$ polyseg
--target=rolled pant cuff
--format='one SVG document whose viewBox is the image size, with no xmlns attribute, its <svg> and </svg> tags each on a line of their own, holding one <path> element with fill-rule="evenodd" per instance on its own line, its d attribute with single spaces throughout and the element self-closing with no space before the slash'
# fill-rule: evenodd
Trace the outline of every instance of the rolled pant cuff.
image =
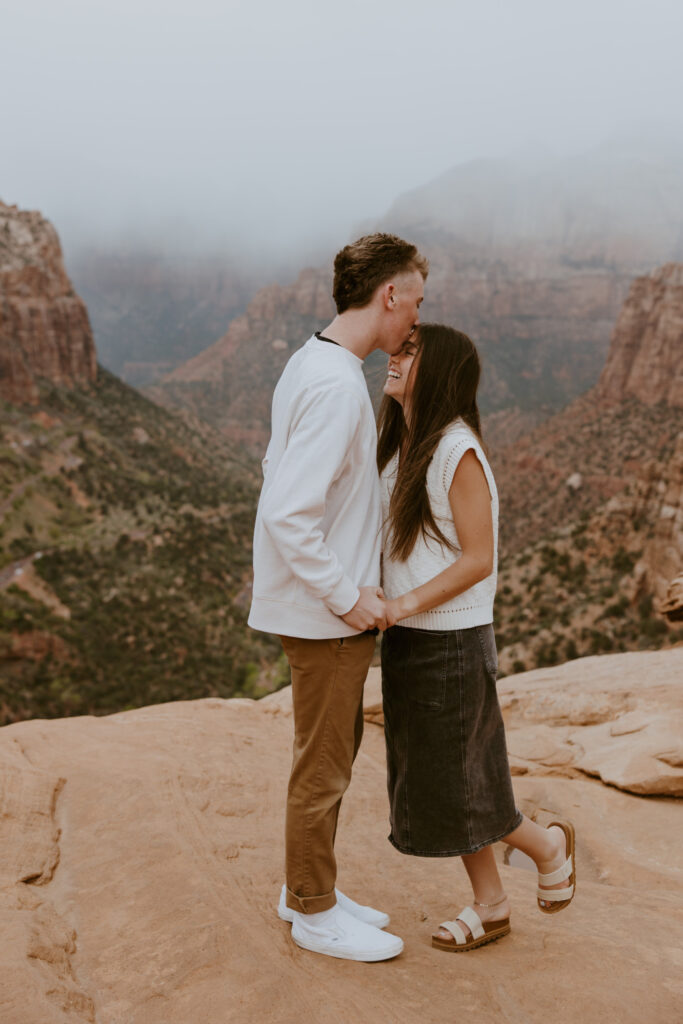
<svg viewBox="0 0 683 1024">
<path fill-rule="evenodd" d="M 307 897 L 299 897 L 287 888 L 286 891 L 286 903 L 288 908 L 303 914 L 312 914 L 322 912 L 329 909 L 335 905 L 337 901 L 336 894 L 334 888 L 331 892 L 322 895 Z"/>
</svg>

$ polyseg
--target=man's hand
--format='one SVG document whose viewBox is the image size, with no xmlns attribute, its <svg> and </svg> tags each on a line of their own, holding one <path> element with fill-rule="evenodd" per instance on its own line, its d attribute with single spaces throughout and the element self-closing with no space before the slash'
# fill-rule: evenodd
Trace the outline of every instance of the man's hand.
<svg viewBox="0 0 683 1024">
<path fill-rule="evenodd" d="M 360 594 L 358 601 L 348 612 L 340 617 L 353 628 L 363 631 L 377 627 L 383 631 L 386 627 L 385 605 L 381 588 L 366 586 L 359 588 Z"/>
</svg>

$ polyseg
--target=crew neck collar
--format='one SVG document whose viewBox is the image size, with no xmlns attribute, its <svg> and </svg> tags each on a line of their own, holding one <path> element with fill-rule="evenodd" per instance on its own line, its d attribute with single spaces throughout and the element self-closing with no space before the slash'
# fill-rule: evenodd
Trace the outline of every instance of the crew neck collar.
<svg viewBox="0 0 683 1024">
<path fill-rule="evenodd" d="M 341 347 L 340 343 L 322 334 L 320 331 L 315 332 L 315 337 L 320 341 L 322 341 Z"/>
<path fill-rule="evenodd" d="M 362 367 L 364 361 L 348 349 L 338 343 L 334 342 L 330 339 L 320 338 L 315 332 L 310 339 L 310 342 L 320 346 L 331 353 L 341 353 L 352 361 L 354 365 Z"/>
</svg>

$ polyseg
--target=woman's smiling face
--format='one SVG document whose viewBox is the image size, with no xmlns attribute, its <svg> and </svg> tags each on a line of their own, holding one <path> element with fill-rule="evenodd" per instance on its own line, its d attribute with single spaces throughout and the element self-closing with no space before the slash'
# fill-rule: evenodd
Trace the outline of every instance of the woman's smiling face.
<svg viewBox="0 0 683 1024">
<path fill-rule="evenodd" d="M 403 407 L 405 402 L 411 397 L 414 375 L 411 371 L 419 350 L 418 332 L 414 331 L 411 337 L 404 342 L 399 352 L 389 358 L 387 376 L 383 390 L 384 394 L 394 399 Z"/>
</svg>

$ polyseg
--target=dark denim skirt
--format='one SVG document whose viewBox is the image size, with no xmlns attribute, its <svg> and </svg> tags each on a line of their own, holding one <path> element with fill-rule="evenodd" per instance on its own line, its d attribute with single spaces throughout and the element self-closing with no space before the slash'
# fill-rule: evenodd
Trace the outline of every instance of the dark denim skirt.
<svg viewBox="0 0 683 1024">
<path fill-rule="evenodd" d="M 395 626 L 384 632 L 382 644 L 382 679 L 392 844 L 403 853 L 421 856 L 452 856 L 472 853 L 500 839 L 518 827 L 523 818 L 514 801 L 502 716 L 496 691 L 497 655 L 492 624 L 453 631 L 433 631 Z"/>
</svg>

